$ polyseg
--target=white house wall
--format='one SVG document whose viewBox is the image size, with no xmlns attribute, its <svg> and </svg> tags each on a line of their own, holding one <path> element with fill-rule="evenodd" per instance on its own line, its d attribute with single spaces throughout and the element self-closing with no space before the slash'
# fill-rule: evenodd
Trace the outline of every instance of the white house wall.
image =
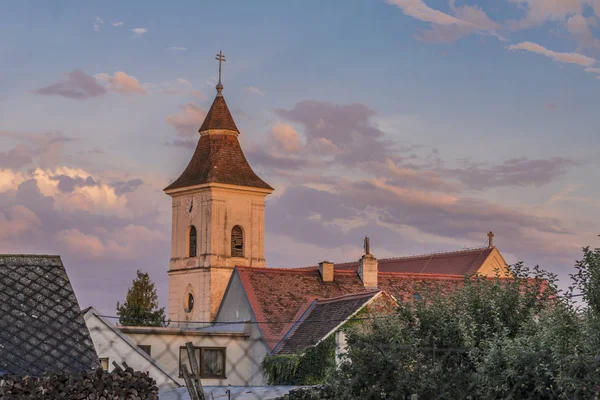
<svg viewBox="0 0 600 400">
<path fill-rule="evenodd" d="M 151 377 L 156 380 L 158 387 L 173 387 L 177 386 L 177 382 L 170 377 L 163 371 L 146 358 L 141 352 L 142 350 L 136 347 L 133 343 L 129 343 L 120 336 L 117 332 L 94 314 L 87 314 L 85 320 L 86 324 L 90 333 L 93 343 L 99 358 L 108 358 L 109 364 L 109 371 L 115 369 L 111 362 L 116 361 L 120 366 L 124 362 L 137 371 L 148 372 Z"/>
<path fill-rule="evenodd" d="M 254 359 L 248 355 L 250 343 L 246 336 L 234 335 L 200 335 L 196 332 L 176 334 L 146 333 L 131 333 L 124 329 L 124 333 L 134 342 L 139 345 L 151 345 L 152 356 L 167 372 L 177 379 L 180 384 L 184 384 L 183 378 L 179 378 L 179 349 L 189 341 L 196 347 L 226 347 L 226 362 L 225 371 L 226 379 L 202 379 L 202 384 L 208 386 L 245 386 L 252 385 L 249 372 L 253 370 Z"/>
<path fill-rule="evenodd" d="M 258 386 L 267 384 L 263 376 L 261 364 L 268 352 L 257 323 L 247 299 L 238 275 L 235 272 L 232 277 L 227 290 L 224 295 L 220 310 L 214 322 L 221 322 L 250 321 L 246 326 L 246 331 L 249 335 L 248 341 L 250 342 L 248 355 L 254 362 L 250 365 L 252 369 L 248 371 L 248 376 L 252 377 L 251 381 L 253 386 Z"/>
</svg>

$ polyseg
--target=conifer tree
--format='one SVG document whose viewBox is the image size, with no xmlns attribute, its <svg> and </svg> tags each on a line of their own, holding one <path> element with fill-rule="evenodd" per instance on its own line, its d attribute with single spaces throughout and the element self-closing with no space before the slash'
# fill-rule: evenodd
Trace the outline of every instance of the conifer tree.
<svg viewBox="0 0 600 400">
<path fill-rule="evenodd" d="M 126 326 L 165 326 L 168 324 L 166 320 L 164 307 L 159 309 L 158 306 L 158 297 L 154 283 L 150 279 L 148 273 L 144 273 L 137 269 L 137 275 L 128 291 L 125 303 L 122 306 L 118 301 L 117 306 L 117 314 L 119 317 L 119 324 Z"/>
</svg>

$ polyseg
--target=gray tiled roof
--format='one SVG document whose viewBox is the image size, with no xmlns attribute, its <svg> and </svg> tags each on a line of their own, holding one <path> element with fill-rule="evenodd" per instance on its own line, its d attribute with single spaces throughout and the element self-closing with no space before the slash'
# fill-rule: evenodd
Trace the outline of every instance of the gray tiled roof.
<svg viewBox="0 0 600 400">
<path fill-rule="evenodd" d="M 38 376 L 46 372 L 56 372 L 73 373 L 98 367 L 98 358 L 65 269 L 59 256 L 23 255 L 0 255 L 0 369 L 11 375 L 23 375 Z"/>
<path fill-rule="evenodd" d="M 320 340 L 324 339 L 337 327 L 343 323 L 363 307 L 376 295 L 381 292 L 378 291 L 346 296 L 328 300 L 317 300 L 311 307 L 298 325 L 291 330 L 291 334 L 283 342 L 275 352 L 279 354 L 286 354 L 299 353 L 317 344 Z"/>
</svg>

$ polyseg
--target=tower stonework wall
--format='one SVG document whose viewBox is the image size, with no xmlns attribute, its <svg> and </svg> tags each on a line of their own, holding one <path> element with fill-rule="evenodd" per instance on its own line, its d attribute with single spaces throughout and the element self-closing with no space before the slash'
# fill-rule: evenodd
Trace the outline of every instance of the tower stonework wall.
<svg viewBox="0 0 600 400">
<path fill-rule="evenodd" d="M 265 199 L 274 189 L 255 174 L 246 160 L 237 138 L 239 132 L 222 95 L 223 85 L 219 83 L 217 95 L 199 131 L 200 135 L 197 147 L 188 165 L 179 178 L 166 188 L 165 192 L 172 197 L 172 241 L 169 271 L 169 318 L 173 321 L 212 321 L 216 315 L 234 267 L 241 266 L 262 268 L 266 266 L 264 250 L 265 220 Z M 191 246 L 194 229 L 195 227 L 195 246 Z M 232 253 L 232 242 L 235 242 L 235 253 Z M 193 307 L 188 306 L 193 297 Z"/>
</svg>

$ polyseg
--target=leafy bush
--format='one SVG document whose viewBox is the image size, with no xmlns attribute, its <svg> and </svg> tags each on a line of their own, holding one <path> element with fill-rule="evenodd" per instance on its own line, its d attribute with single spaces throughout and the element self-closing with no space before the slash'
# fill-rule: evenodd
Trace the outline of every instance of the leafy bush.
<svg viewBox="0 0 600 400">
<path fill-rule="evenodd" d="M 370 325 L 348 330 L 346 359 L 326 382 L 339 399 L 409 399 L 416 393 L 419 399 L 441 398 L 448 399 L 548 399 L 597 398 L 600 381 L 600 248 L 592 252 L 586 247 L 583 259 L 577 262 L 572 286 L 566 294 L 558 290 L 555 276 L 537 268 L 529 271 L 520 263 L 510 267 L 513 278 L 487 277 L 465 278 L 463 285 L 450 293 L 432 292 L 423 295 L 423 301 L 402 304 L 396 316 L 373 320 Z M 579 306 L 574 300 L 580 292 L 586 306 Z"/>
<path fill-rule="evenodd" d="M 323 383 L 326 377 L 327 372 L 332 368 L 335 362 L 335 341 L 333 335 L 314 347 L 307 349 L 303 354 L 279 355 L 266 356 L 262 364 L 263 372 L 267 379 L 269 385 L 315 385 Z"/>
</svg>

